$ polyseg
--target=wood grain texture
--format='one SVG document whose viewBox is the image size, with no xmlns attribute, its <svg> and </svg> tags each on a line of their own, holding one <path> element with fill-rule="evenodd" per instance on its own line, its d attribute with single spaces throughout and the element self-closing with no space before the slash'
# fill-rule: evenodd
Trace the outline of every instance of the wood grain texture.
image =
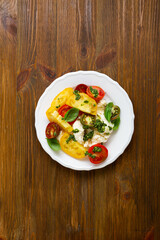
<svg viewBox="0 0 160 240">
<path fill-rule="evenodd" d="M 160 235 L 160 150 L 160 42 L 160 0 L 154 0 L 108 0 L 40 0 L 0 0 L 0 7 L 0 148 L 0 240 L 38 240 L 81 239 L 106 240 L 160 240 Z M 118 82 L 128 93 L 134 105 L 135 117 L 135 130 L 132 141 L 123 154 L 115 163 L 103 169 L 89 172 L 77 172 L 63 167 L 52 160 L 42 149 L 36 137 L 34 125 L 34 112 L 39 98 L 47 86 L 57 77 L 65 73 L 80 70 L 95 70 L 105 73 Z"/>
<path fill-rule="evenodd" d="M 6 240 L 14 236 L 14 232 L 15 222 L 18 217 L 16 210 L 16 193 L 15 189 L 16 183 L 16 138 L 15 132 L 16 120 L 16 65 L 15 58 L 16 60 L 17 36 L 17 12 L 16 1 L 0 1 L 0 130 L 1 134 L 0 141 L 0 202 L 0 240 Z"/>
</svg>

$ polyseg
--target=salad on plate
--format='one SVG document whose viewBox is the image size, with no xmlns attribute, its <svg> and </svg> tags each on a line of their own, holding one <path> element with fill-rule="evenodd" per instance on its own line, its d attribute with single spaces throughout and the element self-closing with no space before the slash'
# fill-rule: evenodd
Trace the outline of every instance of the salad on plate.
<svg viewBox="0 0 160 240">
<path fill-rule="evenodd" d="M 106 160 L 108 156 L 108 149 L 104 145 L 112 134 L 112 132 L 118 129 L 120 122 L 120 108 L 112 102 L 107 102 L 104 100 L 105 94 L 104 90 L 98 86 L 88 86 L 84 84 L 80 84 L 74 88 L 69 87 L 60 92 L 53 100 L 50 107 L 46 113 L 48 120 L 50 121 L 45 130 L 46 138 L 48 144 L 53 151 L 63 151 L 70 156 L 77 159 L 82 159 L 88 156 L 89 160 L 94 164 L 98 164 Z"/>
</svg>

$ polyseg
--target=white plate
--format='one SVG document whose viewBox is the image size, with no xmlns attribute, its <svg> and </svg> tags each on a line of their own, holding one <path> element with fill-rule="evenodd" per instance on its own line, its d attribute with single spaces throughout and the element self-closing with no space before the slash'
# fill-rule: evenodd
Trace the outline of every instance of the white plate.
<svg viewBox="0 0 160 240">
<path fill-rule="evenodd" d="M 35 125 L 37 136 L 43 148 L 50 156 L 52 158 L 59 163 L 64 166 L 76 170 L 91 170 L 95 169 L 102 168 L 112 163 L 123 153 L 125 149 L 128 145 L 131 140 L 133 134 L 134 128 L 134 117 L 133 106 L 130 99 L 128 95 L 122 87 L 115 81 L 106 75 L 98 72 L 92 71 L 78 71 L 76 72 L 68 73 L 60 77 L 53 82 L 44 92 L 40 98 L 37 105 L 35 113 Z M 113 101 L 114 104 L 119 106 L 121 110 L 120 119 L 121 117 L 121 122 L 118 130 L 113 133 L 105 145 L 108 149 L 109 154 L 107 160 L 99 164 L 95 165 L 90 162 L 87 157 L 83 160 L 79 160 L 71 157 L 63 152 L 64 151 L 55 152 L 49 147 L 46 140 L 45 131 L 46 127 L 49 122 L 46 116 L 46 111 L 50 106 L 53 99 L 57 94 L 65 88 L 69 87 L 73 87 L 82 83 L 89 85 L 95 85 L 99 86 L 104 89 L 109 98 Z"/>
</svg>

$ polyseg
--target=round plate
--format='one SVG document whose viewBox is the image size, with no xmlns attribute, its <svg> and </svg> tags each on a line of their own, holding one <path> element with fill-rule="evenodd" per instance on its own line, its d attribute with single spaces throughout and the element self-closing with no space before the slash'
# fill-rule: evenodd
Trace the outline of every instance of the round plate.
<svg viewBox="0 0 160 240">
<path fill-rule="evenodd" d="M 133 106 L 131 101 L 128 95 L 122 87 L 115 81 L 106 75 L 98 72 L 92 71 L 78 71 L 76 72 L 68 73 L 62 76 L 57 79 L 48 87 L 46 89 L 40 98 L 37 105 L 35 113 L 35 125 L 37 136 L 43 148 L 50 156 L 54 160 L 58 162 L 65 167 L 70 168 L 76 170 L 92 170 L 102 168 L 112 163 L 123 153 L 125 149 L 128 145 L 131 140 L 133 134 L 134 128 L 134 117 Z M 46 127 L 49 122 L 46 116 L 46 110 L 49 108 L 54 97 L 65 88 L 70 87 L 74 87 L 82 83 L 89 85 L 96 85 L 101 87 L 106 93 L 105 100 L 111 99 L 115 105 L 119 106 L 121 110 L 120 119 L 121 117 L 121 122 L 118 130 L 113 133 L 105 145 L 108 149 L 109 154 L 107 159 L 103 162 L 99 164 L 95 165 L 90 162 L 87 157 L 85 159 L 81 160 L 76 159 L 64 153 L 63 151 L 55 152 L 49 147 L 46 140 L 45 131 Z"/>
</svg>

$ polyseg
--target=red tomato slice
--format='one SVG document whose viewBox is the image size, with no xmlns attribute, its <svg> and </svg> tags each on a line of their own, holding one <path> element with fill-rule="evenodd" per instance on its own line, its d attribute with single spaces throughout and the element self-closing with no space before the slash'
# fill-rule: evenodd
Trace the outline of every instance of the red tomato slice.
<svg viewBox="0 0 160 240">
<path fill-rule="evenodd" d="M 67 111 L 71 109 L 71 107 L 65 104 L 66 105 L 61 106 L 58 110 L 58 113 L 63 117 L 64 117 Z"/>
<path fill-rule="evenodd" d="M 45 133 L 46 133 L 46 136 L 48 139 L 55 138 L 59 135 L 60 129 L 59 125 L 54 122 L 52 122 L 47 125 Z"/>
<path fill-rule="evenodd" d="M 97 157 L 93 158 L 90 156 L 88 156 L 90 161 L 95 164 L 98 164 L 104 161 L 108 156 L 108 149 L 104 146 L 100 144 L 96 144 L 92 146 L 91 146 L 88 151 L 88 153 L 92 154 L 93 155 Z M 96 150 L 95 146 L 96 148 L 97 146 L 99 151 L 101 148 L 101 151 L 99 152 L 93 150 Z"/>
<path fill-rule="evenodd" d="M 58 110 L 58 112 L 63 118 L 67 112 L 68 111 L 73 107 L 71 107 L 69 106 L 65 104 L 66 105 L 61 106 Z M 73 121 L 71 122 L 67 122 L 71 125 L 75 122 L 77 118 Z"/>
<path fill-rule="evenodd" d="M 84 84 L 80 84 L 76 86 L 75 90 L 77 90 L 82 93 L 86 93 L 87 88 L 88 86 Z"/>
<path fill-rule="evenodd" d="M 105 93 L 103 89 L 97 86 L 88 86 L 86 92 L 88 95 L 96 101 L 98 102 L 99 101 L 104 97 Z"/>
</svg>

